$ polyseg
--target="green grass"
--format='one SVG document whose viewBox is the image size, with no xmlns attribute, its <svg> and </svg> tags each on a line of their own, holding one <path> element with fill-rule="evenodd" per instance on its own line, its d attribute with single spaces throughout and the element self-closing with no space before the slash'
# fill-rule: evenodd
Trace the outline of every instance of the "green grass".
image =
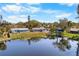
<svg viewBox="0 0 79 59">
<path fill-rule="evenodd" d="M 78 41 L 79 39 L 79 34 L 75 34 L 69 33 L 65 31 L 60 34 L 64 36 L 64 37 L 68 37 L 69 39 L 76 40 Z M 52 33 L 52 38 L 55 34 L 56 36 L 56 33 Z"/>
<path fill-rule="evenodd" d="M 40 38 L 48 36 L 47 35 L 47 33 L 41 32 L 26 32 L 22 33 L 14 33 L 10 34 L 10 38 L 13 39 L 25 39 L 36 38 Z"/>
<path fill-rule="evenodd" d="M 66 37 L 73 39 L 78 39 L 79 38 L 79 34 L 75 34 L 64 32 L 63 31 L 63 36 Z"/>
</svg>

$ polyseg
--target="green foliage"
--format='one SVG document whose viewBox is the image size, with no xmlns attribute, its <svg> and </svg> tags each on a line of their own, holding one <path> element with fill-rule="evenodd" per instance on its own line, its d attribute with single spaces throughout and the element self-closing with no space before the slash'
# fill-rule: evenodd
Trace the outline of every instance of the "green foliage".
<svg viewBox="0 0 79 59">
<path fill-rule="evenodd" d="M 35 20 L 31 20 L 29 21 L 28 22 L 28 27 L 31 32 L 32 30 L 32 28 L 36 27 L 40 27 L 41 24 L 39 24 L 41 23 Z"/>
<path fill-rule="evenodd" d="M 31 20 L 30 22 L 30 26 L 33 28 L 34 27 L 40 27 L 40 22 L 39 22 L 35 20 Z"/>
<path fill-rule="evenodd" d="M 4 42 L 0 42 L 0 50 L 5 50 L 7 47 L 5 43 Z"/>
</svg>

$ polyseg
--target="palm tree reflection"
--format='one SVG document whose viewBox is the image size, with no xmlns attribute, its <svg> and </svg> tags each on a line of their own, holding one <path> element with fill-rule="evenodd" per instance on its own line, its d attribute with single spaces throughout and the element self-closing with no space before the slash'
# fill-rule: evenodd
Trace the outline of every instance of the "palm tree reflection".
<svg viewBox="0 0 79 59">
<path fill-rule="evenodd" d="M 58 39 L 56 40 L 55 44 L 60 50 L 65 51 L 67 50 L 65 49 L 70 49 L 71 47 L 71 45 L 70 45 L 68 40 L 66 40 L 62 37 L 61 39 L 56 38 Z"/>
<path fill-rule="evenodd" d="M 78 44 L 77 49 L 76 56 L 79 56 L 79 40 L 78 42 L 77 46 Z"/>
<path fill-rule="evenodd" d="M 30 39 L 26 40 L 28 41 L 28 45 L 31 45 L 31 40 Z"/>
<path fill-rule="evenodd" d="M 58 48 L 59 48 L 64 51 L 67 49 L 70 49 L 71 47 L 68 41 L 69 40 L 65 40 L 61 39 L 59 43 Z"/>
<path fill-rule="evenodd" d="M 74 40 L 78 42 L 77 45 L 76 52 L 76 56 L 79 56 L 79 36 L 75 36 L 71 39 Z"/>
</svg>

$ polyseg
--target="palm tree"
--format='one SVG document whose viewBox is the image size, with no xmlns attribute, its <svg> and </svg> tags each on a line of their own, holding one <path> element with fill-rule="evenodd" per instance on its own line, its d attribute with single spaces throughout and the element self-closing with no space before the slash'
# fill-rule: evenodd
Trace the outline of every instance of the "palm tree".
<svg viewBox="0 0 79 59">
<path fill-rule="evenodd" d="M 77 6 L 77 12 L 78 16 L 76 17 L 78 20 L 79 16 L 79 3 Z M 79 23 L 78 24 L 79 26 Z"/>
<path fill-rule="evenodd" d="M 78 57 L 79 53 L 79 41 L 78 39 L 78 44 L 76 45 L 78 45 L 76 54 Z M 77 7 L 77 11 L 78 17 L 76 18 L 79 18 L 79 3 Z M 79 23 L 78 24 L 79 26 Z"/>
<path fill-rule="evenodd" d="M 31 33 L 32 30 L 30 22 L 30 15 L 28 15 L 28 28 L 30 31 Z"/>
<path fill-rule="evenodd" d="M 78 19 L 79 17 L 79 5 L 78 3 L 77 9 Z"/>
</svg>

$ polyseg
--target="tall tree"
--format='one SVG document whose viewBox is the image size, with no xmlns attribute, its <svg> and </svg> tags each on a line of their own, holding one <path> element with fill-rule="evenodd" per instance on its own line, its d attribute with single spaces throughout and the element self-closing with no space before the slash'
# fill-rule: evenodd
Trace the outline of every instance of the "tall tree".
<svg viewBox="0 0 79 59">
<path fill-rule="evenodd" d="M 63 28 L 61 29 L 65 29 L 69 26 L 67 25 L 68 23 L 68 19 L 66 18 L 62 19 L 60 19 L 59 22 L 59 27 Z"/>
<path fill-rule="evenodd" d="M 30 20 L 30 15 L 28 15 L 28 27 L 31 32 L 32 30 L 31 26 L 30 23 L 31 25 Z"/>
<path fill-rule="evenodd" d="M 79 17 L 79 5 L 78 3 L 77 9 L 78 19 Z"/>
<path fill-rule="evenodd" d="M 30 23 L 31 28 L 38 27 L 42 26 L 40 25 L 41 23 L 35 20 L 31 20 Z"/>
<path fill-rule="evenodd" d="M 79 19 L 79 3 L 77 6 L 77 14 L 78 14 L 77 18 Z M 79 20 L 78 22 L 78 27 L 79 25 Z"/>
</svg>

